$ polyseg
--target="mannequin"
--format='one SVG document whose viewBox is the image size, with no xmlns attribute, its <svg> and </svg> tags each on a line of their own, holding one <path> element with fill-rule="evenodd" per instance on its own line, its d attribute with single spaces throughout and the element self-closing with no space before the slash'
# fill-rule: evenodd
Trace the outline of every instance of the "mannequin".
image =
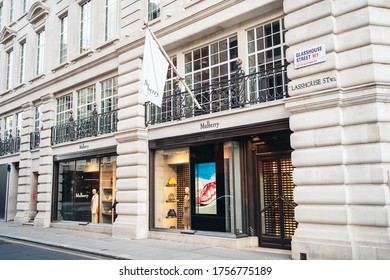
<svg viewBox="0 0 390 280">
<path fill-rule="evenodd" d="M 184 230 L 189 230 L 190 228 L 190 191 L 189 187 L 186 187 L 185 189 L 185 193 L 183 207 L 183 221 L 182 221 L 184 228 Z"/>
<path fill-rule="evenodd" d="M 99 201 L 99 196 L 96 189 L 93 189 L 92 192 L 93 195 L 91 201 L 91 219 L 92 223 L 98 223 L 98 219 Z"/>
</svg>

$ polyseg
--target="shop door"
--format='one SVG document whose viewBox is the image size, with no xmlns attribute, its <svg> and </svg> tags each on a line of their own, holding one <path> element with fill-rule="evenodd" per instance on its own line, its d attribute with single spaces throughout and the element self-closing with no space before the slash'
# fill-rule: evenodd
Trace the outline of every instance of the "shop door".
<svg viewBox="0 0 390 280">
<path fill-rule="evenodd" d="M 8 178 L 8 164 L 2 164 L 4 165 L 0 165 L 0 220 L 4 220 L 5 219 L 6 209 L 7 198 Z"/>
<path fill-rule="evenodd" d="M 276 158 L 266 159 L 258 157 L 258 174 L 260 189 L 260 229 L 259 234 L 260 242 L 260 246 L 265 247 L 271 247 L 285 249 L 291 249 L 291 239 L 297 226 L 294 216 L 294 212 L 295 204 L 293 200 L 293 193 L 294 185 L 292 179 L 292 171 L 293 171 L 290 154 L 287 154 Z"/>
</svg>

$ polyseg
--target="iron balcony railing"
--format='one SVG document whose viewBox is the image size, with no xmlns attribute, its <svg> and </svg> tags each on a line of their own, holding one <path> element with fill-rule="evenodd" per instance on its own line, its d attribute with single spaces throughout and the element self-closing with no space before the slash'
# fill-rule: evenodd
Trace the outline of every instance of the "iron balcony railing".
<svg viewBox="0 0 390 280">
<path fill-rule="evenodd" d="M 182 92 L 177 85 L 172 95 L 164 96 L 161 108 L 150 102 L 145 102 L 145 126 L 193 117 L 228 110 L 281 99 L 288 97 L 288 90 L 287 86 L 288 82 L 286 66 L 280 66 L 280 67 L 247 75 L 240 69 L 234 74 L 232 79 L 222 82 L 212 84 L 205 87 L 193 89 L 192 92 L 202 109 L 198 109 L 191 98 L 186 92 Z"/>
<path fill-rule="evenodd" d="M 12 137 L 14 136 L 10 135 L 6 137 L 4 138 L 6 139 L 0 140 L 0 156 L 6 155 L 9 154 L 13 154 L 19 152 L 20 150 L 21 141 L 20 136 Z"/>
<path fill-rule="evenodd" d="M 71 117 L 69 119 L 66 123 L 51 127 L 51 144 L 53 145 L 73 141 L 90 137 L 97 137 L 95 136 L 111 133 L 117 131 L 117 121 L 118 123 L 117 111 L 112 111 L 100 114 L 94 111 L 92 116 L 81 119 L 75 120 Z"/>
<path fill-rule="evenodd" d="M 31 151 L 32 149 L 36 149 L 40 147 L 40 131 L 38 130 L 35 131 L 30 133 L 30 147 Z"/>
</svg>

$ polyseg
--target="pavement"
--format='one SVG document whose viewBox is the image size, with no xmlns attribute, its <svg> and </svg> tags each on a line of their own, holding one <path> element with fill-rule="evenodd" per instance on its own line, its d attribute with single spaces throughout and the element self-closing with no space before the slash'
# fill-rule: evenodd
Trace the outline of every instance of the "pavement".
<svg viewBox="0 0 390 280">
<path fill-rule="evenodd" d="M 6 237 L 16 240 L 33 242 L 39 244 L 68 249 L 80 252 L 94 254 L 115 259 L 136 260 L 291 260 L 291 251 L 268 249 L 254 247 L 242 249 L 231 249 L 195 244 L 184 243 L 154 239 L 149 239 L 135 240 L 114 238 L 109 234 L 81 231 L 73 229 L 58 228 L 54 227 L 44 228 L 38 228 L 31 225 L 22 225 L 11 222 L 0 221 L 0 237 Z"/>
</svg>

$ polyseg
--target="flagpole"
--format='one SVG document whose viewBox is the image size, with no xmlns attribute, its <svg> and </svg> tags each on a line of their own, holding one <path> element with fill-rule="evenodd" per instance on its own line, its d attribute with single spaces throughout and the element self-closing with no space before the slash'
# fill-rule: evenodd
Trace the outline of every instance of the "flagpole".
<svg viewBox="0 0 390 280">
<path fill-rule="evenodd" d="M 153 38 L 159 47 L 164 56 L 174 71 L 175 73 L 179 78 L 179 79 L 184 86 L 186 90 L 191 97 L 194 102 L 198 108 L 198 109 L 202 110 L 202 109 L 199 103 L 196 99 L 195 97 L 188 86 L 184 81 L 184 80 L 180 75 L 177 69 L 170 59 L 169 57 L 155 35 L 149 27 L 147 23 L 145 23 L 146 26 Z"/>
</svg>

